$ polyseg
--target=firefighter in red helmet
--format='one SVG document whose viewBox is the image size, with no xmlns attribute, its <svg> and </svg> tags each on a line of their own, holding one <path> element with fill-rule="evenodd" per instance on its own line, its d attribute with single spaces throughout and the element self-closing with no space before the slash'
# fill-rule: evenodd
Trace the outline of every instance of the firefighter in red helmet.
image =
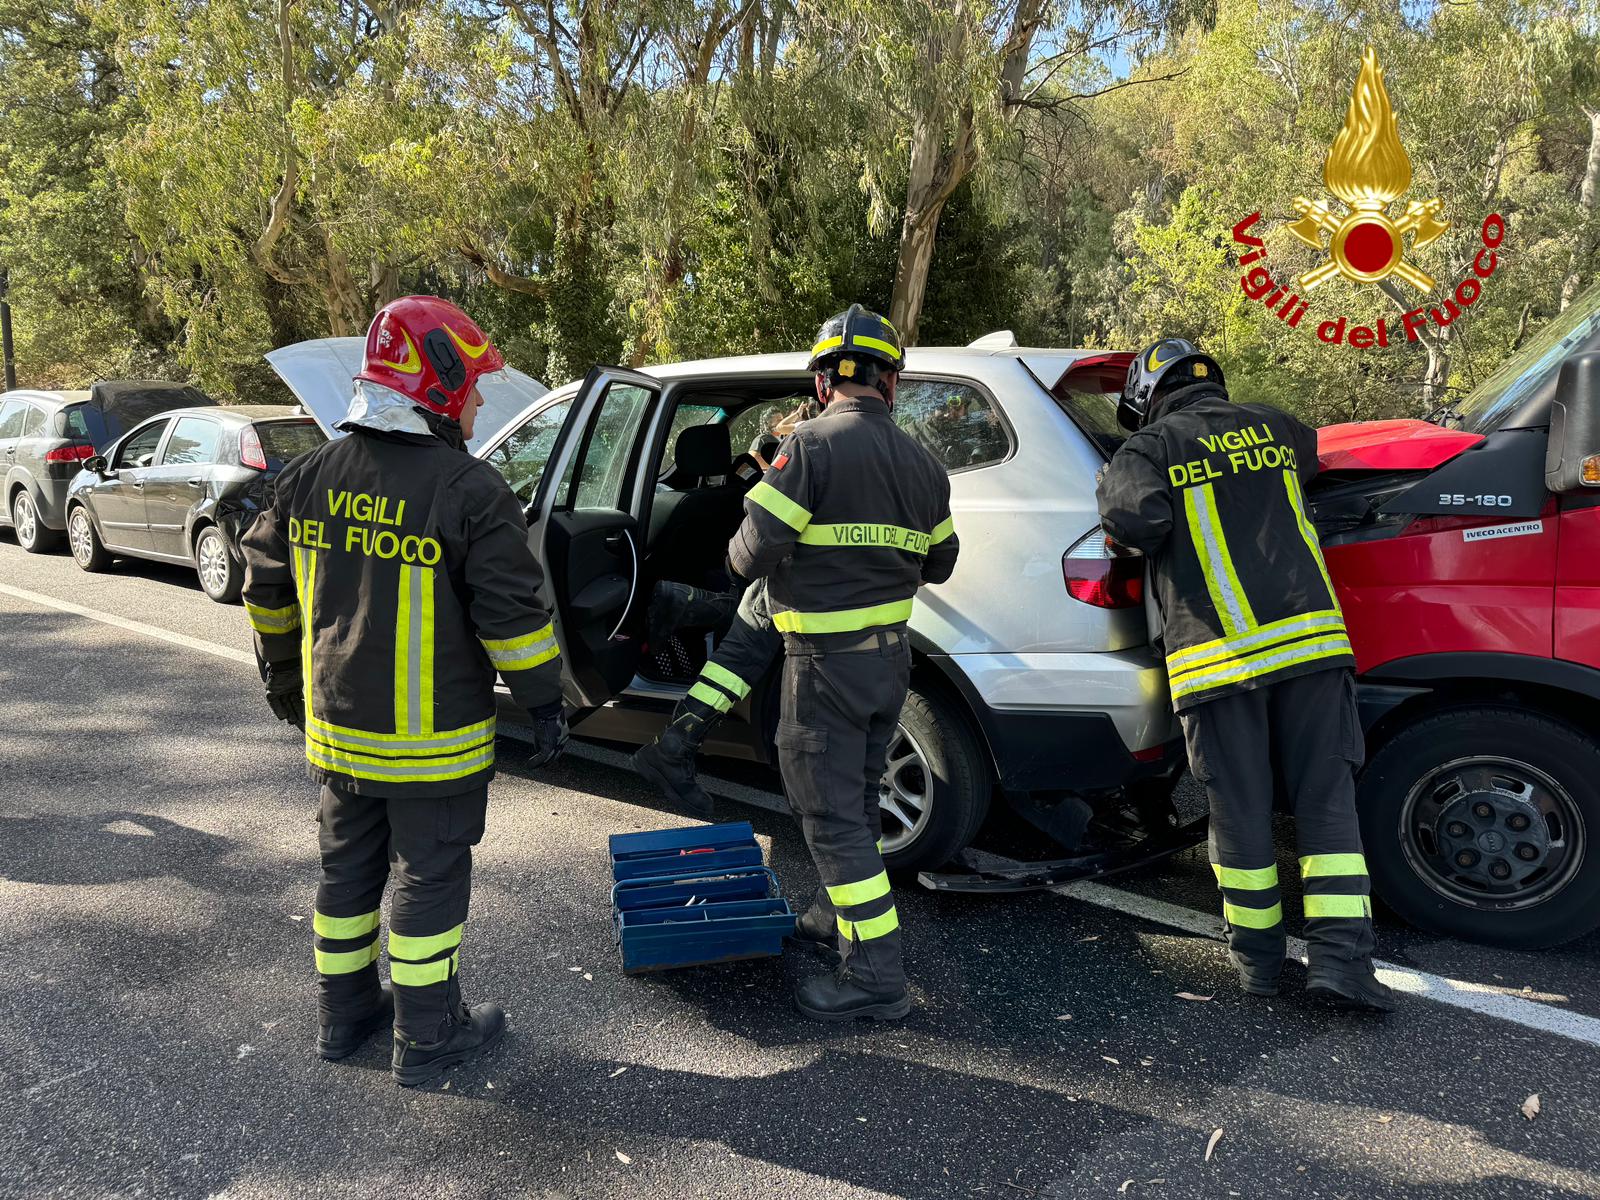
<svg viewBox="0 0 1600 1200">
<path fill-rule="evenodd" d="M 536 767 L 555 760 L 566 740 L 555 635 L 538 597 L 542 574 L 529 549 L 522 509 L 496 470 L 464 451 L 482 398 L 479 381 L 505 366 L 500 352 L 463 310 L 437 297 L 405 297 L 382 308 L 368 331 L 365 359 L 340 437 L 288 465 L 276 479 L 274 499 L 244 538 L 246 605 L 273 712 L 303 729 L 309 773 L 322 787 L 319 817 L 322 876 L 314 911 L 315 958 L 319 976 L 319 1054 L 343 1059 L 393 1022 L 393 1075 L 403 1086 L 421 1083 L 489 1048 L 502 1033 L 506 1016 L 497 1004 L 463 1004 L 458 972 L 470 891 L 471 849 L 482 837 L 495 758 L 495 681 L 497 674 L 534 719 Z M 388 938 L 392 990 L 381 986 L 377 966 L 382 892 L 394 878 Z"/>
</svg>

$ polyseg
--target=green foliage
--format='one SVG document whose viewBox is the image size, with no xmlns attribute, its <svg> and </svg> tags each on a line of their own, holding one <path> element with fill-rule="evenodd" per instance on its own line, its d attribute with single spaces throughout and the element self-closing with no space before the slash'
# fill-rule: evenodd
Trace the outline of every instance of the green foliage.
<svg viewBox="0 0 1600 1200">
<path fill-rule="evenodd" d="M 1217 4 L 865 0 L 605 0 L 549 5 L 480 0 L 43 0 L 0 0 L 0 262 L 9 276 L 24 381 L 65 385 L 132 373 L 191 378 L 225 398 L 272 395 L 264 350 L 306 338 L 361 332 L 376 306 L 408 290 L 448 294 L 473 312 L 515 363 L 554 385 L 600 362 L 645 362 L 803 347 L 823 318 L 854 300 L 889 309 L 908 205 L 942 195 L 918 338 L 960 344 L 1002 327 L 1031 344 L 1130 347 L 1166 334 L 1196 337 L 1223 361 L 1235 392 L 1328 421 L 1422 411 L 1469 388 L 1600 271 L 1594 142 L 1600 131 L 1600 16 L 1594 1 L 1490 0 L 1430 7 L 1371 0 L 1222 0 Z M 1295 195 L 1323 196 L 1322 159 L 1341 124 L 1363 46 L 1377 46 L 1413 169 L 1412 198 L 1439 197 L 1453 226 L 1414 260 L 1449 288 L 1469 269 L 1483 215 L 1504 212 L 1511 232 L 1485 294 L 1439 344 L 1364 350 L 1326 346 L 1242 296 L 1230 226 L 1260 210 L 1272 274 L 1285 282 L 1320 259 L 1286 233 Z M 1396 323 L 1402 308 L 1381 290 L 1333 280 L 1312 293 L 1313 312 Z M 1012 54 L 1019 14 L 1040 16 L 1025 55 Z M 1002 77 L 1025 59 L 1021 85 Z"/>
</svg>

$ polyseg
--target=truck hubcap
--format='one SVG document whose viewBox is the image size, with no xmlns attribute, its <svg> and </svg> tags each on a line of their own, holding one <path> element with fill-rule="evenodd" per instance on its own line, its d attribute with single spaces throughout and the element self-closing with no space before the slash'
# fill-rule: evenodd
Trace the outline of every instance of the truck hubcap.
<svg viewBox="0 0 1600 1200">
<path fill-rule="evenodd" d="M 879 807 L 883 822 L 882 850 L 884 854 L 893 853 L 909 845 L 927 825 L 931 811 L 931 777 L 922 748 L 905 727 L 898 724 L 889 744 L 885 770 L 880 778 Z"/>
<path fill-rule="evenodd" d="M 1402 846 L 1411 865 L 1430 888 L 1456 902 L 1477 908 L 1502 910 L 1528 907 L 1548 899 L 1571 879 L 1584 855 L 1584 829 L 1576 807 L 1565 789 L 1545 773 L 1524 762 L 1495 756 L 1482 756 L 1448 762 L 1426 775 L 1408 793 L 1400 815 Z"/>
</svg>

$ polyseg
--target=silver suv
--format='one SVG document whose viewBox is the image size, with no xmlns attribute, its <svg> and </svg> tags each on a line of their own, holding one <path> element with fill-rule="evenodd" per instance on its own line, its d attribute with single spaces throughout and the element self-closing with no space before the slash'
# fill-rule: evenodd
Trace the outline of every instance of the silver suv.
<svg viewBox="0 0 1600 1200">
<path fill-rule="evenodd" d="M 910 625 L 915 653 L 912 686 L 880 789 L 887 861 L 898 870 L 940 868 L 971 844 L 996 798 L 1068 849 L 1151 846 L 1142 834 L 1171 834 L 1167 798 L 1183 760 L 1163 671 L 1146 629 L 1144 561 L 1110 551 L 1098 529 L 1094 479 L 1121 438 L 1113 414 L 1128 355 L 1017 348 L 1005 334 L 962 349 L 912 348 L 899 388 L 895 419 L 951 471 L 953 516 L 963 549 L 951 581 L 919 591 Z M 704 662 L 707 644 L 646 645 L 643 619 L 656 581 L 673 580 L 704 586 L 717 580 L 728 540 L 742 517 L 743 494 L 761 474 L 750 447 L 813 390 L 803 353 L 673 363 L 643 372 L 608 367 L 538 398 L 495 431 L 479 433 L 475 452 L 499 468 L 523 503 L 560 634 L 569 700 L 584 712 L 577 733 L 635 744 L 654 738 Z M 772 763 L 778 688 L 770 677 L 722 722 L 706 749 L 709 754 Z M 315 412 L 318 387 L 284 357 L 310 348 L 275 351 L 272 362 Z M 984 875 L 997 889 L 1039 880 L 1033 867 Z M 1112 859 L 1079 853 L 1076 873 L 1101 869 Z M 728 436 L 696 431 L 720 425 Z"/>
</svg>

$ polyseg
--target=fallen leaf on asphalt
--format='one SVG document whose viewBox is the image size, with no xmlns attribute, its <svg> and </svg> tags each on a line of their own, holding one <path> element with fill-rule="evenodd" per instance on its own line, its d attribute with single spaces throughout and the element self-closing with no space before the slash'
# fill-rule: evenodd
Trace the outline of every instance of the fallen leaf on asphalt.
<svg viewBox="0 0 1600 1200">
<path fill-rule="evenodd" d="M 1080 943 L 1092 942 L 1100 940 L 1100 935 L 1090 935 L 1076 940 Z"/>
<path fill-rule="evenodd" d="M 861 1123 L 867 1123 L 867 1118 L 858 1116 L 854 1119 Z"/>
<path fill-rule="evenodd" d="M 620 1066 L 607 1077 L 613 1079 L 619 1076 L 628 1070 L 628 1066 Z"/>
<path fill-rule="evenodd" d="M 304 919 L 303 915 L 297 915 L 291 914 L 289 919 L 298 922 L 302 922 Z"/>
<path fill-rule="evenodd" d="M 1540 1096 L 1537 1092 L 1529 1095 L 1521 1107 L 1521 1112 L 1527 1120 L 1531 1121 L 1540 1114 L 1541 1110 Z"/>
<path fill-rule="evenodd" d="M 1120 1065 L 1119 1060 L 1110 1056 L 1102 1055 L 1103 1060 L 1116 1065 Z"/>
<path fill-rule="evenodd" d="M 1377 1117 L 1377 1121 L 1384 1124 L 1391 1123 L 1394 1119 L 1393 1115 L 1389 1114 L 1384 1114 Z"/>
<path fill-rule="evenodd" d="M 1125 1194 L 1127 1190 L 1135 1181 L 1131 1178 L 1127 1179 L 1119 1186 L 1118 1191 L 1119 1194 Z"/>
<path fill-rule="evenodd" d="M 1141 1066 L 1147 1067 L 1152 1066 L 1154 1061 L 1153 1058 L 1147 1057 L 1141 1059 Z"/>
<path fill-rule="evenodd" d="M 617 1159 L 625 1165 L 631 1165 L 632 1161 L 631 1157 L 619 1150 L 614 1151 L 614 1152 Z"/>
<path fill-rule="evenodd" d="M 1200 995 L 1185 991 L 1175 993 L 1176 997 L 1186 1001 L 1197 1002 L 1208 1002 L 1214 999 L 1214 994 L 1210 995 Z"/>
<path fill-rule="evenodd" d="M 592 973 L 584 972 L 581 977 L 586 981 L 592 981 L 593 978 Z"/>
<path fill-rule="evenodd" d="M 448 1081 L 443 1084 L 441 1091 L 447 1091 L 451 1089 L 452 1085 L 452 1081 Z"/>
<path fill-rule="evenodd" d="M 1204 1155 L 1204 1161 L 1210 1161 L 1214 1151 L 1224 1132 L 1223 1127 L 1218 1127 L 1212 1133 L 1207 1143 Z"/>
<path fill-rule="evenodd" d="M 1073 1019 L 1072 1014 L 1059 1014 L 1054 1018 L 1059 1021 L 1069 1021 Z"/>
<path fill-rule="evenodd" d="M 490 1090 L 494 1090 L 495 1086 L 492 1081 L 486 1081 L 486 1087 Z"/>
<path fill-rule="evenodd" d="M 572 966 L 568 968 L 569 972 L 578 973 L 582 971 L 582 968 L 578 966 Z"/>
</svg>

